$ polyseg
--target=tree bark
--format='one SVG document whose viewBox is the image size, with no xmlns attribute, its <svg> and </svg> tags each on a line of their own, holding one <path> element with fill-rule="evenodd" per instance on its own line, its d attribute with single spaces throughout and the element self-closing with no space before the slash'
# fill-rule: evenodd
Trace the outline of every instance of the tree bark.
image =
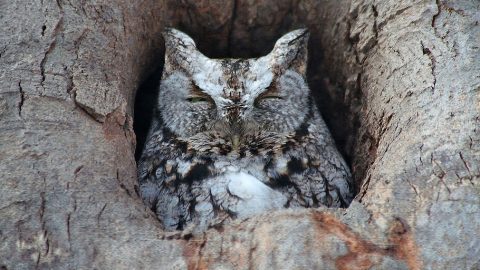
<svg viewBox="0 0 480 270">
<path fill-rule="evenodd" d="M 480 2 L 468 0 L 452 1 L 299 0 L 225 1 L 126 1 L 16 1 L 0 2 L 0 236 L 0 269 L 159 269 L 478 269 L 480 265 L 480 48 Z M 136 139 L 133 130 L 133 108 L 136 90 L 162 60 L 163 46 L 160 33 L 165 26 L 178 27 L 194 36 L 201 51 L 212 57 L 249 57 L 266 53 L 275 39 L 288 30 L 303 25 L 308 26 L 312 33 L 309 80 L 320 108 L 341 148 L 352 164 L 353 173 L 359 186 L 359 193 L 348 209 L 314 209 L 277 211 L 210 230 L 199 236 L 187 232 L 165 233 L 138 196 L 134 155 Z"/>
</svg>

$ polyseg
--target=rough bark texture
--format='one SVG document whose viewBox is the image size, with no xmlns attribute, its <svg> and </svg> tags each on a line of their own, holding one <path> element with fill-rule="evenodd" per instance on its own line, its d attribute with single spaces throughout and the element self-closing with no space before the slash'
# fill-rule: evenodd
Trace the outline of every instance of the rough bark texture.
<svg viewBox="0 0 480 270">
<path fill-rule="evenodd" d="M 220 1 L 79 1 L 17 1 L 0 1 L 0 269 L 140 269 L 144 268 L 183 269 L 478 269 L 480 265 L 480 48 L 480 1 L 389 1 L 360 0 Z M 161 231 L 154 217 L 142 203 L 136 192 L 134 148 L 135 144 L 132 121 L 135 90 L 162 59 L 161 29 L 165 26 L 176 26 L 192 35 L 199 43 L 200 49 L 210 56 L 251 56 L 265 53 L 281 33 L 301 25 L 307 25 L 312 31 L 310 81 L 323 113 L 343 151 L 350 158 L 355 177 L 362 185 L 356 201 L 346 210 L 315 209 L 272 213 L 207 231 L 203 236 L 186 233 L 167 234 Z"/>
</svg>

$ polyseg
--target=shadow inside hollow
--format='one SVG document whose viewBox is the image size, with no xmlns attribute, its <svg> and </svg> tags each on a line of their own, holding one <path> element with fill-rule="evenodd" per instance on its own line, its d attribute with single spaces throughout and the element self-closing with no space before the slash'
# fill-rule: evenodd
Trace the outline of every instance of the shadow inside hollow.
<svg viewBox="0 0 480 270">
<path fill-rule="evenodd" d="M 134 122 L 133 126 L 136 137 L 136 142 L 135 159 L 138 161 L 140 157 L 153 119 L 158 97 L 158 90 L 160 83 L 163 67 L 163 63 L 152 72 L 152 73 L 140 86 L 136 93 L 134 109 Z"/>
</svg>

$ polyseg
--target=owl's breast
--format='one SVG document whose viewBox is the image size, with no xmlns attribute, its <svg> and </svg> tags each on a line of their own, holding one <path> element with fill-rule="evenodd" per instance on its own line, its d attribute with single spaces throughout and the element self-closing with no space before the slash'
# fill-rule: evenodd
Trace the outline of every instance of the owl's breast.
<svg viewBox="0 0 480 270">
<path fill-rule="evenodd" d="M 231 166 L 228 170 L 212 179 L 210 189 L 214 200 L 218 201 L 222 208 L 234 213 L 238 217 L 243 218 L 248 217 L 271 210 L 283 208 L 287 202 L 286 196 L 280 192 L 269 187 L 260 179 L 251 174 L 236 167 Z M 225 198 L 226 193 L 228 198 Z"/>
</svg>

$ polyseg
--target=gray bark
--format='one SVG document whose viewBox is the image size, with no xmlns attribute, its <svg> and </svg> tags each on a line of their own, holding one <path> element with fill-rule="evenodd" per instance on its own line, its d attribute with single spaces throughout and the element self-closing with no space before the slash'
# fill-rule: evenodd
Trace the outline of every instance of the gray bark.
<svg viewBox="0 0 480 270">
<path fill-rule="evenodd" d="M 281 1 L 126 1 L 17 1 L 0 1 L 0 269 L 144 269 L 425 269 L 478 269 L 480 265 L 480 48 L 480 2 L 472 0 L 448 1 L 301 0 Z M 136 192 L 135 159 L 135 135 L 132 128 L 134 92 L 163 57 L 160 33 L 164 26 L 178 26 L 199 41 L 199 47 L 209 56 L 248 56 L 265 53 L 279 35 L 299 25 L 307 25 L 312 32 L 311 84 L 325 117 L 344 152 L 352 161 L 353 173 L 361 187 L 356 199 L 348 209 L 322 209 L 288 210 L 267 214 L 195 235 L 162 232 L 153 214 L 143 205 Z"/>
</svg>

